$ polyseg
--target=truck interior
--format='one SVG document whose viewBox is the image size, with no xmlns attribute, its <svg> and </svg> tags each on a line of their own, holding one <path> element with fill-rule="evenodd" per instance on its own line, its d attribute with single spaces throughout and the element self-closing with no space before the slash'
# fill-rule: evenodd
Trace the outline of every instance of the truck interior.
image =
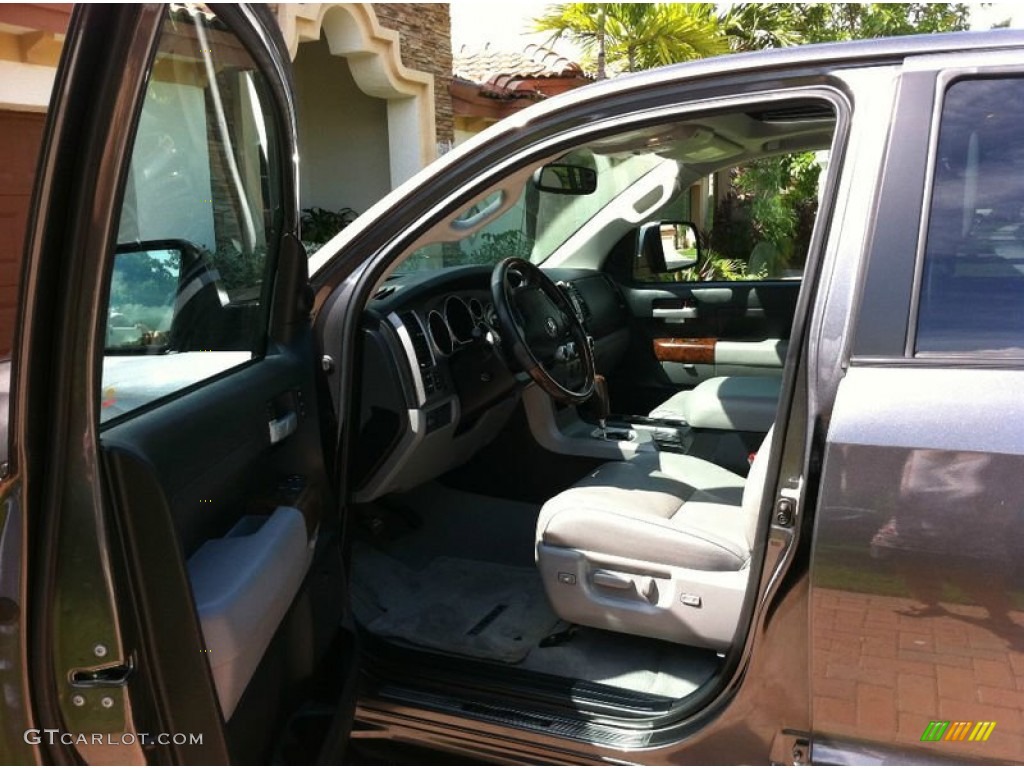
<svg viewBox="0 0 1024 768">
<path fill-rule="evenodd" d="M 380 279 L 363 313 L 352 474 L 354 531 L 351 556 L 353 604 L 368 660 L 386 672 L 398 669 L 437 689 L 452 683 L 519 694 L 521 707 L 567 709 L 599 718 L 676 717 L 715 686 L 727 655 L 741 647 L 767 533 L 762 498 L 789 337 L 816 208 L 785 211 L 803 237 L 775 238 L 750 215 L 755 203 L 734 183 L 741 168 L 768 175 L 796 162 L 826 166 L 837 123 L 833 105 L 804 98 L 711 113 L 598 138 L 513 173 L 425 234 Z M 704 226 L 717 216 L 716 240 Z"/>
</svg>

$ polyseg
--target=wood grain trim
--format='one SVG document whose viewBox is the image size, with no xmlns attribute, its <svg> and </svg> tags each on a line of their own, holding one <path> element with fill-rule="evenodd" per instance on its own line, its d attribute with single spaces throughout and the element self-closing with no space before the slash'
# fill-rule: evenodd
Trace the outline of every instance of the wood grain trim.
<svg viewBox="0 0 1024 768">
<path fill-rule="evenodd" d="M 653 340 L 653 348 L 656 359 L 660 362 L 671 362 L 691 364 L 714 364 L 714 355 L 717 338 L 661 338 Z"/>
</svg>

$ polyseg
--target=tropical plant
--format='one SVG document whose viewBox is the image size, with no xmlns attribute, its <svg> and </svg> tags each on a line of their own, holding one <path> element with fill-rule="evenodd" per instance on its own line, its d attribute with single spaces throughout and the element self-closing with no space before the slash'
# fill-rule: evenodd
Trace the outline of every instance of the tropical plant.
<svg viewBox="0 0 1024 768">
<path fill-rule="evenodd" d="M 817 179 L 817 165 L 807 166 L 802 160 L 802 155 L 808 154 L 813 162 L 813 153 L 801 153 L 801 155 L 787 155 L 771 157 L 753 161 L 742 167 L 733 179 L 733 187 L 739 194 L 739 200 L 749 203 L 751 220 L 756 233 L 760 239 L 770 242 L 780 249 L 794 236 L 796 221 L 794 202 L 800 199 L 806 185 L 803 179 L 794 177 L 810 168 L 816 169 L 812 178 Z M 817 189 L 812 186 L 809 196 L 814 197 Z M 802 189 L 799 194 L 793 189 L 796 185 Z M 801 158 L 798 163 L 793 158 Z"/>
<path fill-rule="evenodd" d="M 965 30 L 970 27 L 970 6 L 963 3 L 805 3 L 791 5 L 796 22 L 795 29 L 810 43 Z"/>
<path fill-rule="evenodd" d="M 267 259 L 267 248 L 263 244 L 250 251 L 244 252 L 232 247 L 221 247 L 214 255 L 204 251 L 204 258 L 211 262 L 218 272 L 222 286 L 232 301 L 258 299 L 258 292 L 265 275 Z"/>
<path fill-rule="evenodd" d="M 335 211 L 318 207 L 302 209 L 301 222 L 302 239 L 308 249 L 314 249 L 326 243 L 358 217 L 358 213 L 351 208 L 345 207 Z"/>
<path fill-rule="evenodd" d="M 803 43 L 812 43 L 961 30 L 970 28 L 970 6 L 962 3 L 870 3 L 739 3 L 730 6 L 718 19 L 729 37 L 733 51 L 745 51 L 783 47 Z"/>
<path fill-rule="evenodd" d="M 797 4 L 781 3 L 740 3 L 729 6 L 717 19 L 728 37 L 732 50 L 739 52 L 785 47 L 799 44 L 804 42 Z"/>
<path fill-rule="evenodd" d="M 663 65 L 727 53 L 730 49 L 728 40 L 720 25 L 712 3 L 566 3 L 552 6 L 549 12 L 535 20 L 537 31 L 552 32 L 551 40 L 567 37 L 579 45 L 590 55 L 597 54 L 599 79 L 604 76 L 602 59 L 606 59 L 608 68 L 631 72 Z"/>
<path fill-rule="evenodd" d="M 745 262 L 739 259 L 725 257 L 710 249 L 703 249 L 700 260 L 693 266 L 671 275 L 671 282 L 684 281 L 688 282 L 705 281 L 734 281 L 762 278 L 762 274 L 749 274 Z"/>
</svg>

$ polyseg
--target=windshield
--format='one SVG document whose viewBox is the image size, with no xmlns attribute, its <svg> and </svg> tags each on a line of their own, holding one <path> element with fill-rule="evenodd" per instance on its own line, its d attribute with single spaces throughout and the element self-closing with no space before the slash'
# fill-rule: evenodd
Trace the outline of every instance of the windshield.
<svg viewBox="0 0 1024 768">
<path fill-rule="evenodd" d="M 568 194 L 540 190 L 533 182 L 525 184 L 517 197 L 511 200 L 505 191 L 494 192 L 477 201 L 458 216 L 450 226 L 440 231 L 451 238 L 418 248 L 395 270 L 396 275 L 463 265 L 493 265 L 505 258 L 514 256 L 542 264 L 575 234 L 610 208 L 610 204 L 655 169 L 670 165 L 675 176 L 676 163 L 654 154 L 600 155 L 584 149 L 573 152 L 557 161 L 593 169 L 596 173 L 597 187 L 590 194 Z"/>
</svg>

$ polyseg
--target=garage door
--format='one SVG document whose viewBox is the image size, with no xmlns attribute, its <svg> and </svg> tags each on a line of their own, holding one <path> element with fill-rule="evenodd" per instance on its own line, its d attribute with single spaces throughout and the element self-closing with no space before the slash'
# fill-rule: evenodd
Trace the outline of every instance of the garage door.
<svg viewBox="0 0 1024 768">
<path fill-rule="evenodd" d="M 30 199 L 45 114 L 0 111 L 0 357 L 11 351 L 23 243 Z"/>
</svg>

